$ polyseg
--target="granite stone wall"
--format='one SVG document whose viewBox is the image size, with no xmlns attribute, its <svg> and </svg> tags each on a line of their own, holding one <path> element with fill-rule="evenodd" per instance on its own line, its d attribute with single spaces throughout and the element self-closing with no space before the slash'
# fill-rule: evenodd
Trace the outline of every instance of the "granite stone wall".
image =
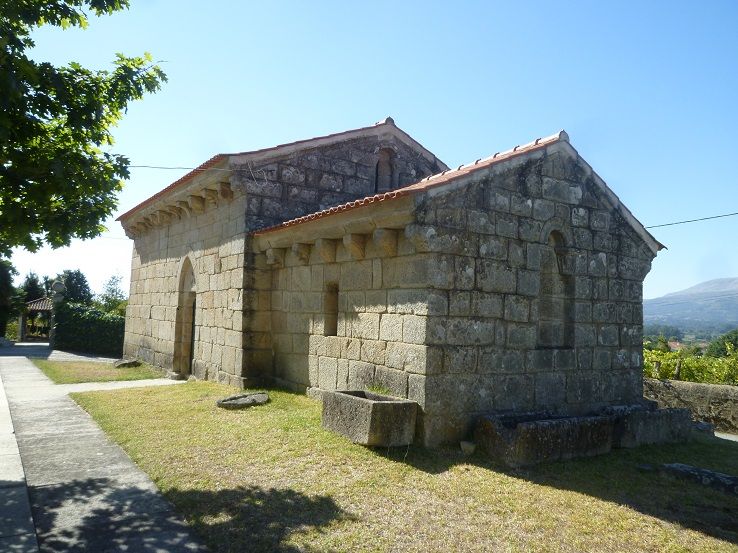
<svg viewBox="0 0 738 553">
<path fill-rule="evenodd" d="M 383 230 L 381 240 L 367 234 L 361 259 L 356 259 L 340 240 L 311 247 L 309 256 L 301 258 L 291 251 L 286 252 L 283 266 L 272 269 L 271 304 L 271 326 L 274 356 L 274 379 L 296 390 L 334 390 L 378 388 L 398 397 L 406 397 L 424 405 L 426 375 L 440 360 L 428 358 L 424 324 L 432 295 L 424 288 L 427 277 L 437 272 L 435 256 L 418 255 L 400 231 Z M 396 243 L 396 255 L 387 256 L 387 233 L 391 233 Z M 407 279 L 403 266 L 414 266 L 413 279 Z M 331 322 L 334 309 L 333 295 L 337 296 L 335 325 Z M 325 248 L 335 248 L 326 262 Z"/>
<path fill-rule="evenodd" d="M 714 425 L 717 430 L 734 434 L 738 434 L 738 386 L 708 384 L 668 380 L 644 379 L 644 397 L 654 400 L 663 408 L 677 407 L 689 409 L 694 420 L 708 422 Z"/>
<path fill-rule="evenodd" d="M 442 299 L 435 301 L 424 322 L 425 342 L 434 358 L 442 359 L 442 365 L 426 378 L 425 407 L 427 432 L 439 440 L 467 435 L 470 423 L 481 413 L 492 411 L 545 411 L 560 414 L 583 414 L 604 406 L 634 403 L 642 397 L 642 281 L 649 270 L 653 254 L 594 184 L 590 171 L 571 157 L 560 152 L 501 164 L 479 180 L 419 199 L 416 223 L 404 231 L 418 252 L 439 256 L 438 277 L 428 283 Z"/>
<path fill-rule="evenodd" d="M 241 383 L 243 344 L 243 273 L 245 236 L 243 217 L 245 196 L 237 190 L 232 199 L 205 202 L 201 213 L 182 213 L 164 225 L 153 228 L 135 238 L 133 251 L 130 296 L 127 309 L 124 354 L 172 370 L 175 359 L 175 347 L 189 347 L 189 344 L 175 344 L 178 320 L 186 321 L 187 317 L 178 316 L 181 300 L 182 271 L 186 268 L 185 257 L 189 258 L 194 272 L 196 301 L 194 349 L 192 372 L 199 378 L 219 381 L 237 385 Z"/>
</svg>

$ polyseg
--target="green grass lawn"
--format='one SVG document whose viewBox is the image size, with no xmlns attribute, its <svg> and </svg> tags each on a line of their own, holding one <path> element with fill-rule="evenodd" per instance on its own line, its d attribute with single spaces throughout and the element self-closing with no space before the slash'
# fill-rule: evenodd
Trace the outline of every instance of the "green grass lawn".
<svg viewBox="0 0 738 553">
<path fill-rule="evenodd" d="M 52 361 L 36 358 L 31 361 L 49 378 L 56 384 L 65 384 L 89 382 L 124 381 L 161 378 L 162 372 L 146 364 L 137 367 L 123 368 L 115 368 L 112 363 L 80 361 Z"/>
<path fill-rule="evenodd" d="M 234 391 L 214 383 L 192 382 L 180 386 L 72 394 L 75 399 L 157 484 L 165 495 L 203 537 L 213 552 L 255 551 L 665 551 L 738 551 L 738 498 L 652 472 L 640 472 L 636 466 L 643 463 L 681 462 L 738 475 L 738 444 L 706 438 L 685 444 L 622 450 L 603 456 L 513 471 L 498 469 L 481 455 L 465 457 L 454 449 L 431 451 L 413 447 L 388 450 L 366 449 L 320 428 L 320 403 L 298 394 L 271 390 L 271 403 L 241 411 L 218 410 L 214 401 Z"/>
</svg>

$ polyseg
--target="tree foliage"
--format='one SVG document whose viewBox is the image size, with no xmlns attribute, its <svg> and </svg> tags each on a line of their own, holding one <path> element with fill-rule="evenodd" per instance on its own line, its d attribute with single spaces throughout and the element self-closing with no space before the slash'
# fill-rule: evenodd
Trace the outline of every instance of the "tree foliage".
<svg viewBox="0 0 738 553">
<path fill-rule="evenodd" d="M 64 298 L 67 303 L 73 303 L 87 305 L 91 305 L 93 301 L 93 295 L 88 282 L 85 276 L 79 269 L 75 270 L 64 270 L 57 278 L 63 282 L 66 288 L 64 294 Z"/>
<path fill-rule="evenodd" d="M 46 296 L 45 290 L 39 277 L 36 273 L 31 272 L 26 275 L 23 282 L 19 288 L 19 295 L 23 304 L 27 303 L 36 299 L 42 298 Z"/>
<path fill-rule="evenodd" d="M 128 158 L 102 150 L 113 143 L 110 129 L 119 121 L 130 102 L 159 89 L 166 76 L 151 60 L 151 56 L 129 57 L 117 53 L 112 70 L 89 70 L 74 62 L 62 67 L 31 59 L 26 52 L 35 45 L 31 33 L 41 25 L 86 27 L 85 9 L 98 16 L 126 9 L 129 0 L 0 0 L 0 254 L 7 254 L 12 246 L 22 246 L 33 252 L 46 242 L 53 247 L 67 246 L 73 237 L 88 238 L 98 235 L 103 229 L 101 224 L 116 208 L 116 193 L 121 189 L 121 180 L 128 177 Z"/>
<path fill-rule="evenodd" d="M 12 264 L 9 260 L 0 260 L 0 337 L 5 336 L 6 328 L 8 321 L 15 311 L 14 299 L 16 294 L 16 291 L 12 283 L 13 277 L 17 272 Z"/>
<path fill-rule="evenodd" d="M 738 351 L 738 329 L 735 329 L 717 338 L 709 344 L 705 352 L 708 356 L 717 357 L 726 357 L 730 351 Z"/>
<path fill-rule="evenodd" d="M 125 309 L 127 304 L 126 295 L 120 287 L 122 276 L 114 275 L 105 282 L 103 292 L 95 298 L 95 306 L 104 312 L 109 313 L 115 313 L 125 317 Z"/>
</svg>

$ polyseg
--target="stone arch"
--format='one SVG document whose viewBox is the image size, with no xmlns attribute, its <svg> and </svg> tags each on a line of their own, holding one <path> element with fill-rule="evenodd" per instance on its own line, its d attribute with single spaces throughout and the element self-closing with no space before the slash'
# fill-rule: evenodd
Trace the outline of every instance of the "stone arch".
<svg viewBox="0 0 738 553">
<path fill-rule="evenodd" d="M 556 228 L 549 230 L 541 254 L 540 285 L 537 339 L 537 346 L 541 349 L 569 349 L 574 347 L 574 276 L 571 271 L 569 250 L 565 233 Z"/>
<path fill-rule="evenodd" d="M 196 339 L 195 327 L 197 300 L 197 293 L 196 278 L 193 264 L 189 256 L 185 256 L 180 263 L 178 276 L 177 305 L 175 328 L 173 363 L 173 372 L 181 378 L 185 378 L 193 373 L 195 337 Z"/>
<path fill-rule="evenodd" d="M 394 150 L 390 148 L 383 148 L 379 150 L 375 173 L 375 193 L 381 193 L 390 190 L 396 186 L 398 177 L 397 174 L 395 158 L 396 156 Z"/>
</svg>

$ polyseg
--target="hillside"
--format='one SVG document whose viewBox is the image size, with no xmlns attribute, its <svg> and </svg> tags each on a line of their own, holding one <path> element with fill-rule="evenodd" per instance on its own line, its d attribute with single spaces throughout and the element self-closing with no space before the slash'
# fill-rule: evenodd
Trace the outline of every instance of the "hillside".
<svg viewBox="0 0 738 553">
<path fill-rule="evenodd" d="M 683 329 L 724 329 L 738 327 L 738 278 L 723 278 L 704 282 L 681 291 L 671 293 L 661 297 L 644 301 L 644 323 L 661 323 L 677 326 Z"/>
</svg>

